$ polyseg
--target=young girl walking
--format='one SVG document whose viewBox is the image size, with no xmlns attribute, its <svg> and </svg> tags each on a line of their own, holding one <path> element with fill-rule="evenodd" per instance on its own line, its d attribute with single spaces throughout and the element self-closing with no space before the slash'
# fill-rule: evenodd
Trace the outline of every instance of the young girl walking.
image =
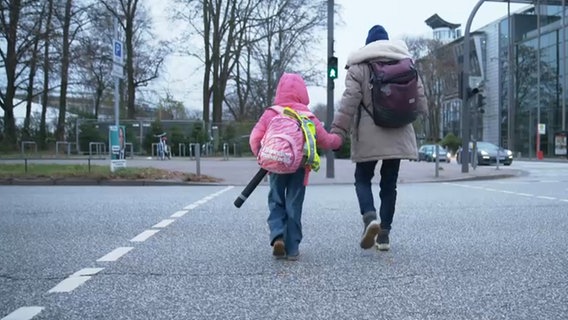
<svg viewBox="0 0 568 320">
<path fill-rule="evenodd" d="M 302 239 L 302 229 L 301 218 L 307 179 L 309 172 L 305 167 L 300 167 L 295 173 L 283 174 L 269 173 L 270 189 L 268 196 L 269 215 L 267 220 L 270 232 L 270 244 L 273 248 L 273 256 L 290 260 L 297 260 L 299 253 L 299 245 Z M 309 95 L 303 78 L 299 74 L 285 73 L 281 76 L 275 95 L 274 105 L 290 107 L 298 112 L 309 114 L 316 127 L 316 144 L 323 149 L 334 150 L 340 148 L 343 139 L 338 135 L 328 133 L 317 118 L 312 114 L 307 106 L 309 102 Z M 273 109 L 267 108 L 251 132 L 249 143 L 253 153 L 256 157 L 261 147 L 261 141 L 265 134 L 269 123 L 278 113 Z"/>
</svg>

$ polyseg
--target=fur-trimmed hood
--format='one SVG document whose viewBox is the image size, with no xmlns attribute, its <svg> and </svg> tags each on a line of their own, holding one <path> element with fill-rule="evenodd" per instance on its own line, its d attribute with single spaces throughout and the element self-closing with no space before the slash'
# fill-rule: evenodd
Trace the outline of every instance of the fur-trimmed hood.
<svg viewBox="0 0 568 320">
<path fill-rule="evenodd" d="M 400 60 L 399 59 L 411 57 L 411 55 L 405 42 L 401 40 L 379 40 L 370 43 L 350 54 L 347 60 L 346 68 L 349 68 L 349 66 L 373 59 L 380 58 Z"/>
</svg>

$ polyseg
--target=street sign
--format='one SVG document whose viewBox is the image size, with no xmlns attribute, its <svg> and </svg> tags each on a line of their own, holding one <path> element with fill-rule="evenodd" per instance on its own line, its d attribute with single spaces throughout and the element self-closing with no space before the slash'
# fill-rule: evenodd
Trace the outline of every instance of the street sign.
<svg viewBox="0 0 568 320">
<path fill-rule="evenodd" d="M 114 41 L 113 39 L 113 63 L 111 75 L 115 77 L 117 77 L 121 79 L 124 77 L 123 70 L 124 51 L 123 44 L 121 41 L 115 39 Z"/>
<path fill-rule="evenodd" d="M 538 131 L 540 135 L 542 135 L 546 134 L 546 124 L 540 123 L 538 125 Z"/>
<path fill-rule="evenodd" d="M 115 39 L 114 41 L 113 39 L 113 61 L 114 63 L 123 64 L 123 45 L 121 41 Z"/>
<path fill-rule="evenodd" d="M 125 78 L 124 77 L 123 69 L 123 65 L 115 63 L 113 63 L 113 65 L 111 73 L 112 76 L 117 77 L 121 79 Z"/>
</svg>

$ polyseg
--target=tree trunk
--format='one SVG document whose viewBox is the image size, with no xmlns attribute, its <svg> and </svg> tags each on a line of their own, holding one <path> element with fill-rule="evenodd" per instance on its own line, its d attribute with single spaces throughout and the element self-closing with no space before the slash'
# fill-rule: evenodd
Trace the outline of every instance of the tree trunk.
<svg viewBox="0 0 568 320">
<path fill-rule="evenodd" d="M 126 52 L 127 53 L 126 58 L 127 84 L 127 119 L 134 119 L 136 114 L 135 101 L 135 93 L 134 62 L 134 20 L 136 15 L 136 11 L 138 0 L 135 0 L 128 3 L 132 4 L 128 7 L 129 11 L 126 18 L 125 38 Z"/>
<path fill-rule="evenodd" d="M 73 3 L 73 0 L 66 0 L 64 21 L 63 26 L 62 52 L 61 69 L 61 81 L 59 103 L 59 109 L 58 122 L 56 132 L 56 139 L 60 141 L 66 140 L 65 137 L 66 104 L 66 97 L 68 85 L 69 66 L 70 46 L 69 38 L 71 18 L 71 11 Z"/>
<path fill-rule="evenodd" d="M 32 53 L 32 57 L 30 63 L 30 70 L 28 83 L 26 103 L 26 113 L 24 123 L 23 135 L 28 139 L 30 132 L 31 114 L 32 104 L 34 96 L 34 82 L 35 76 L 37 69 L 38 48 L 39 38 L 36 38 L 33 49 Z M 41 22 L 40 22 L 38 30 L 41 30 Z"/>
<path fill-rule="evenodd" d="M 5 67 L 6 73 L 6 86 L 3 104 L 4 114 L 4 141 L 7 146 L 11 148 L 16 148 L 17 143 L 15 119 L 13 110 L 14 106 L 13 101 L 15 96 L 16 86 L 16 69 L 18 61 L 18 58 L 16 50 L 17 42 L 17 33 L 20 15 L 21 5 L 21 0 L 11 0 L 9 6 L 9 23 L 7 32 L 6 55 L 6 63 Z"/>
<path fill-rule="evenodd" d="M 43 81 L 42 104 L 42 108 L 40 120 L 39 139 L 39 145 L 41 149 L 45 149 L 46 147 L 47 130 L 46 127 L 46 117 L 49 94 L 49 79 L 50 63 L 49 56 L 50 42 L 51 24 L 53 5 L 53 0 L 48 0 L 47 7 L 48 5 L 47 12 L 46 21 L 44 50 L 43 65 Z"/>
<path fill-rule="evenodd" d="M 204 35 L 204 39 L 205 61 L 205 68 L 203 80 L 203 110 L 202 115 L 206 130 L 208 130 L 210 121 L 209 117 L 210 113 L 210 101 L 211 97 L 210 82 L 211 71 L 212 63 L 210 55 L 210 49 L 209 45 L 210 41 L 210 33 L 211 29 L 210 25 L 211 17 L 208 9 L 210 5 L 209 1 L 204 1 L 203 6 Z"/>
<path fill-rule="evenodd" d="M 102 97 L 103 91 L 104 93 L 104 88 L 99 85 L 99 86 L 96 91 L 95 100 L 94 111 L 94 115 L 95 119 L 98 119 L 98 114 Z"/>
</svg>

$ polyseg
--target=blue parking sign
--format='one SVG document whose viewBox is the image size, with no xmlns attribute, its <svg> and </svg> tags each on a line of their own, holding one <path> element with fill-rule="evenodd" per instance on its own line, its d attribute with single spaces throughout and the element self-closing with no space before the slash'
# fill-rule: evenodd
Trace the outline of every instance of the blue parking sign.
<svg viewBox="0 0 568 320">
<path fill-rule="evenodd" d="M 114 46 L 114 54 L 116 58 L 122 58 L 122 45 L 119 41 L 115 41 Z"/>
</svg>

